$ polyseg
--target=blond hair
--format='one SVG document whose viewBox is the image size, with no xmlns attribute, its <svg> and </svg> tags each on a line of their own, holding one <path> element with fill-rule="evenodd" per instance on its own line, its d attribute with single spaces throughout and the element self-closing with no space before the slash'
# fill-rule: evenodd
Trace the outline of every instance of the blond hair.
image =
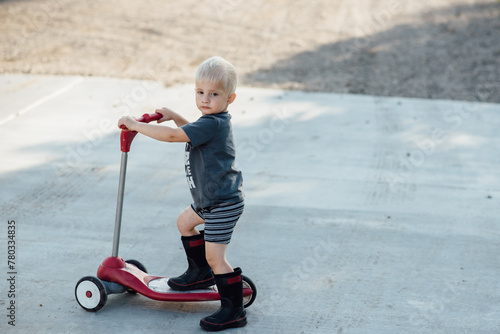
<svg viewBox="0 0 500 334">
<path fill-rule="evenodd" d="M 233 65 L 223 58 L 218 56 L 214 56 L 204 61 L 198 68 L 196 72 L 195 77 L 196 82 L 208 81 L 215 82 L 221 82 L 223 85 L 227 93 L 230 95 L 234 93 L 236 89 L 238 79 L 235 67 Z"/>
</svg>

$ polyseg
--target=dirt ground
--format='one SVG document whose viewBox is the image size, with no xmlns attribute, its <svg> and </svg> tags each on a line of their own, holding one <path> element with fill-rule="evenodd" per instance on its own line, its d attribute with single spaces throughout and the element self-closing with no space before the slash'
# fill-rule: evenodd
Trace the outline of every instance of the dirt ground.
<svg viewBox="0 0 500 334">
<path fill-rule="evenodd" d="M 241 85 L 345 93 L 493 102 L 500 103 L 500 2 L 496 0 L 421 0 L 417 1 L 387 0 L 288 1 L 284 0 L 188 0 L 182 1 L 148 0 L 136 1 L 106 0 L 0 0 L 0 73 L 21 73 L 99 76 L 161 80 L 167 85 L 192 82 L 195 69 L 205 59 L 213 55 L 220 55 L 232 62 L 239 70 Z"/>
</svg>

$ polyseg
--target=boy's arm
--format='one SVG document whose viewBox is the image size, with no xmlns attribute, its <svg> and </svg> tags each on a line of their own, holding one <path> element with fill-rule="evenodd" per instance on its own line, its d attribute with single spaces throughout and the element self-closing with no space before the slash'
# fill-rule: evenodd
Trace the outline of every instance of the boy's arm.
<svg viewBox="0 0 500 334">
<path fill-rule="evenodd" d="M 169 142 L 190 142 L 190 140 L 182 128 L 173 128 L 166 126 L 162 126 L 154 124 L 138 122 L 133 118 L 129 116 L 124 116 L 119 119 L 118 123 L 118 127 L 125 125 L 128 130 L 136 131 L 142 134 L 150 137 L 157 140 Z"/>
</svg>

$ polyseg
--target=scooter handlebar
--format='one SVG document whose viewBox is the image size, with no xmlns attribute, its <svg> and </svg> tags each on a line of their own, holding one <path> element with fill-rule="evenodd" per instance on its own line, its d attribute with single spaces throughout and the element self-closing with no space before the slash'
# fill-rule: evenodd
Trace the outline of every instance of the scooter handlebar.
<svg viewBox="0 0 500 334">
<path fill-rule="evenodd" d="M 121 152 L 129 152 L 131 144 L 134 138 L 137 134 L 137 132 L 135 131 L 129 131 L 123 124 L 120 128 L 122 129 L 120 137 Z M 147 123 L 161 119 L 164 116 L 156 111 L 155 113 L 145 114 L 135 120 L 139 122 Z"/>
<path fill-rule="evenodd" d="M 163 115 L 157 112 L 153 113 L 147 113 L 136 119 L 139 122 L 150 123 L 148 122 L 156 121 L 162 118 L 163 116 Z M 128 130 L 125 125 L 121 125 L 121 127 L 119 127 L 123 130 Z"/>
</svg>

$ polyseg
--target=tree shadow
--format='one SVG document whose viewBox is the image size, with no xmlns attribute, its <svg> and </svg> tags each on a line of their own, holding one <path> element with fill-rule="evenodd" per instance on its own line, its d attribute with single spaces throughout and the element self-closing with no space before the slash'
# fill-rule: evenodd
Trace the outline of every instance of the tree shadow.
<svg viewBox="0 0 500 334">
<path fill-rule="evenodd" d="M 262 86 L 271 83 L 293 89 L 384 96 L 393 96 L 490 102 L 500 103 L 500 4 L 496 1 L 486 4 L 458 5 L 422 13 L 428 23 L 421 25 L 402 24 L 384 31 L 320 46 L 314 50 L 303 52 L 247 75 L 242 79 L 246 84 Z"/>
</svg>

